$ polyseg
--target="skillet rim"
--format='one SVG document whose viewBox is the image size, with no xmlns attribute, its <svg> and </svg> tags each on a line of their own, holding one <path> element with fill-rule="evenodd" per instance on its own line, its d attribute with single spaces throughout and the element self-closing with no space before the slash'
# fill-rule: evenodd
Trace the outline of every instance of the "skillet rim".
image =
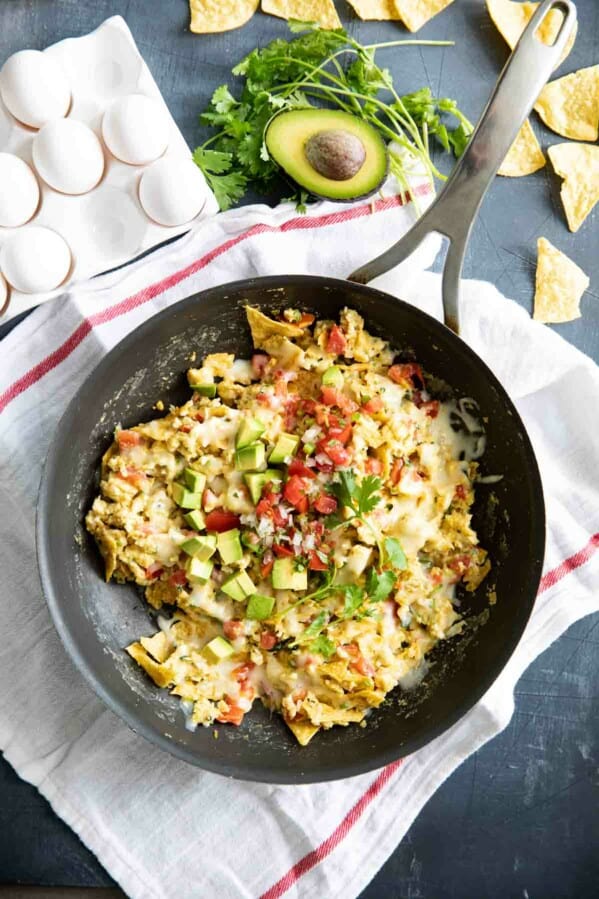
<svg viewBox="0 0 599 899">
<path fill-rule="evenodd" d="M 320 783 L 356 776 L 381 768 L 422 748 L 454 726 L 478 703 L 506 667 L 524 633 L 536 601 L 545 555 L 546 515 L 542 482 L 532 443 L 521 417 L 505 388 L 480 356 L 461 338 L 432 316 L 412 304 L 379 289 L 334 277 L 297 274 L 266 276 L 243 279 L 214 286 L 190 295 L 166 307 L 133 329 L 108 352 L 88 375 L 72 397 L 53 434 L 43 467 L 37 499 L 35 533 L 37 559 L 42 591 L 54 625 L 69 657 L 86 682 L 111 711 L 118 715 L 132 731 L 175 757 L 206 771 L 244 781 L 284 785 Z M 496 664 L 473 685 L 469 696 L 441 721 L 428 727 L 422 737 L 409 739 L 399 751 L 391 749 L 374 752 L 363 762 L 340 762 L 328 766 L 325 771 L 303 773 L 299 770 L 272 773 L 265 767 L 254 770 L 241 763 L 219 763 L 217 759 L 206 760 L 138 719 L 135 713 L 93 673 L 78 645 L 77 635 L 68 624 L 68 604 L 53 587 L 48 540 L 52 503 L 52 473 L 60 463 L 60 447 L 65 430 L 64 424 L 71 416 L 80 396 L 98 380 L 111 365 L 113 356 L 126 350 L 173 313 L 197 305 L 207 293 L 240 291 L 257 288 L 284 288 L 299 284 L 323 287 L 350 286 L 353 291 L 399 304 L 415 319 L 414 326 L 422 319 L 459 344 L 500 397 L 519 430 L 532 494 L 531 518 L 533 522 L 531 538 L 535 554 L 528 571 L 527 609 L 520 626 L 503 645 Z"/>
</svg>

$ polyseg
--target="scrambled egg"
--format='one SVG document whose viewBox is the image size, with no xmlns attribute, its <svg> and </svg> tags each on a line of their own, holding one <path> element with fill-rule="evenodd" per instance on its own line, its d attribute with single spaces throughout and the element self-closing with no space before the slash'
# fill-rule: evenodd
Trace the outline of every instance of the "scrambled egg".
<svg viewBox="0 0 599 899">
<path fill-rule="evenodd" d="M 127 651 L 157 685 L 179 697 L 190 728 L 219 722 L 239 725 L 256 698 L 280 714 L 303 746 L 322 728 L 359 722 L 397 685 L 410 686 L 425 669 L 425 656 L 437 642 L 459 633 L 461 625 L 455 594 L 457 584 L 474 591 L 491 567 L 471 525 L 474 477 L 485 439 L 470 401 L 431 399 L 422 370 L 415 362 L 396 362 L 388 343 L 365 332 L 363 319 L 353 310 L 342 310 L 339 324 L 287 309 L 277 322 L 248 306 L 247 314 L 256 351 L 250 362 L 226 353 L 209 355 L 200 368 L 187 372 L 193 398 L 163 417 L 127 430 L 119 429 L 102 462 L 100 492 L 85 520 L 105 559 L 106 577 L 143 586 L 148 604 L 158 612 L 159 631 L 128 646 Z"/>
</svg>

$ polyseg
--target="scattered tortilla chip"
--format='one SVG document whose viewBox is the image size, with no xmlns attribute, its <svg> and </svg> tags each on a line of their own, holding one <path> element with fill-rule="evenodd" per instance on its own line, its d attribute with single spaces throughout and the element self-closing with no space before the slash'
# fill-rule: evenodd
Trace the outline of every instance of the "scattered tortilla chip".
<svg viewBox="0 0 599 899">
<path fill-rule="evenodd" d="M 317 22 L 321 28 L 331 30 L 342 27 L 336 10 L 332 0 L 262 0 L 262 12 L 286 19 L 295 19 L 305 22 Z"/>
<path fill-rule="evenodd" d="M 576 233 L 599 199 L 599 146 L 576 143 L 561 143 L 548 148 L 548 154 L 556 173 L 564 179 L 561 188 L 561 197 L 570 230 Z"/>
<path fill-rule="evenodd" d="M 310 741 L 314 735 L 318 732 L 320 728 L 304 720 L 289 720 L 285 719 L 285 722 L 294 735 L 301 746 L 306 746 Z"/>
<path fill-rule="evenodd" d="M 352 7 L 360 19 L 381 21 L 386 20 L 400 20 L 400 16 L 396 7 L 395 0 L 348 0 L 349 5 Z"/>
<path fill-rule="evenodd" d="M 535 107 L 545 124 L 555 132 L 570 139 L 595 142 L 599 136 L 599 65 L 595 65 L 577 71 L 547 84 L 542 90 Z"/>
<path fill-rule="evenodd" d="M 516 138 L 498 171 L 499 175 L 510 177 L 518 177 L 530 174 L 543 167 L 546 161 L 528 118 L 521 128 Z"/>
<path fill-rule="evenodd" d="M 253 344 L 257 348 L 262 348 L 267 340 L 274 337 L 294 339 L 303 335 L 303 329 L 296 325 L 271 319 L 259 310 L 250 306 L 246 306 L 246 313 L 247 319 L 251 332 Z"/>
<path fill-rule="evenodd" d="M 418 30 L 432 18 L 452 3 L 454 0 L 394 0 L 394 4 L 401 19 L 409 31 L 414 32 Z"/>
<path fill-rule="evenodd" d="M 259 0 L 189 0 L 190 10 L 190 30 L 195 33 L 212 33 L 228 31 L 242 26 L 251 18 L 258 8 Z"/>
<path fill-rule="evenodd" d="M 590 283 L 589 278 L 576 264 L 544 238 L 540 237 L 537 242 L 538 256 L 536 275 L 536 285 L 534 301 L 534 319 L 546 323 L 559 323 L 568 322 L 580 317 L 580 299 Z"/>
<path fill-rule="evenodd" d="M 495 25 L 509 46 L 513 50 L 526 26 L 540 4 L 536 2 L 518 2 L 518 0 L 486 0 L 487 8 Z M 552 44 L 559 30 L 563 15 L 558 9 L 554 9 L 547 15 L 539 32 L 540 39 L 548 45 Z M 576 38 L 577 29 L 576 25 L 560 59 L 558 66 L 568 57 Z"/>
</svg>

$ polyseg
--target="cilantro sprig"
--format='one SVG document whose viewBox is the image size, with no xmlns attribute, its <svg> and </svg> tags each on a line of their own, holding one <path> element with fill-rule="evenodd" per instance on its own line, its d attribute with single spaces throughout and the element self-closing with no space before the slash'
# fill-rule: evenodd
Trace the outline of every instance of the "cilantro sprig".
<svg viewBox="0 0 599 899">
<path fill-rule="evenodd" d="M 401 40 L 363 46 L 341 28 L 333 31 L 323 30 L 315 24 L 290 20 L 290 30 L 299 36 L 291 40 L 277 39 L 263 48 L 256 48 L 231 71 L 244 80 L 238 100 L 225 84 L 217 88 L 208 107 L 199 119 L 217 132 L 194 151 L 194 160 L 204 173 L 222 209 L 227 209 L 243 198 L 250 185 L 259 193 L 269 192 L 278 176 L 278 168 L 270 157 L 264 142 L 264 133 L 273 116 L 285 109 L 325 106 L 344 110 L 366 120 L 394 145 L 390 153 L 390 168 L 404 193 L 408 190 L 407 172 L 417 163 L 433 178 L 445 180 L 432 161 L 428 138 L 434 137 L 442 148 L 459 156 L 473 128 L 453 99 L 433 97 L 428 87 L 403 97 L 397 92 L 390 72 L 375 61 L 376 51 L 407 45 L 432 46 L 452 46 L 450 41 Z M 302 212 L 310 195 L 298 189 L 293 198 Z M 447 124 L 448 116 L 458 121 L 453 130 Z"/>
</svg>

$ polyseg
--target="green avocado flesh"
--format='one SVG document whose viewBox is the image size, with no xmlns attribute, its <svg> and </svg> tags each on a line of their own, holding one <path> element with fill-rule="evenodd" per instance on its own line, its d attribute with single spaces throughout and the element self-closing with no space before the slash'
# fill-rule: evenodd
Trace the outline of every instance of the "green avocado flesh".
<svg viewBox="0 0 599 899">
<path fill-rule="evenodd" d="M 270 156 L 296 183 L 314 195 L 335 200 L 352 200 L 367 196 L 375 192 L 386 177 L 388 164 L 387 148 L 380 134 L 365 121 L 341 110 L 309 109 L 298 109 L 280 113 L 273 119 L 266 132 L 265 141 Z"/>
</svg>

